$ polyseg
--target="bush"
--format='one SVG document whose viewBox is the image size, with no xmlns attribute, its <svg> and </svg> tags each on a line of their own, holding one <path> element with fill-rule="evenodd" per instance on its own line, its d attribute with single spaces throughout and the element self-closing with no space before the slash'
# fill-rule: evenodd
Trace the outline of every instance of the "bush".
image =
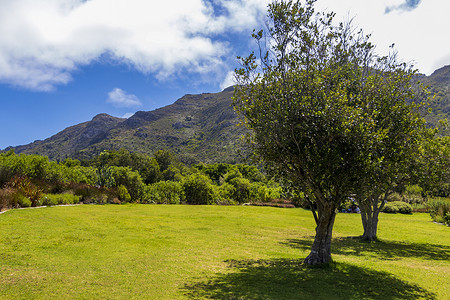
<svg viewBox="0 0 450 300">
<path fill-rule="evenodd" d="M 444 223 L 448 225 L 450 225 L 450 199 L 442 198 L 435 198 L 428 201 L 429 210 L 430 214 L 433 220 L 440 223 Z"/>
<path fill-rule="evenodd" d="M 100 170 L 99 179 L 100 177 L 100 185 L 103 185 L 107 187 L 118 187 L 122 185 L 126 187 L 127 191 L 131 197 L 130 201 L 137 202 L 141 199 L 145 186 L 143 182 L 141 177 L 137 171 L 132 171 L 131 167 L 122 167 L 112 166 L 108 168 Z M 118 198 L 122 201 L 122 199 Z"/>
<path fill-rule="evenodd" d="M 182 184 L 185 197 L 188 204 L 196 204 L 200 205 L 211 204 L 215 203 L 215 202 L 218 197 L 216 196 L 214 187 L 210 178 L 202 174 L 198 173 L 195 173 L 185 178 Z"/>
<path fill-rule="evenodd" d="M 33 206 L 31 200 L 22 194 L 23 193 L 18 192 L 14 194 L 15 200 L 15 201 L 19 207 L 24 208 Z"/>
<path fill-rule="evenodd" d="M 115 197 L 117 197 L 117 190 L 113 190 L 102 187 L 95 187 L 87 184 L 83 184 L 77 183 L 79 184 L 72 184 L 71 186 L 74 192 L 74 194 L 80 196 L 80 201 L 86 204 L 88 203 L 105 204 L 109 198 L 111 201 Z"/>
<path fill-rule="evenodd" d="M 183 187 L 180 182 L 170 181 L 162 181 L 149 185 L 146 189 L 143 198 L 143 203 L 171 204 L 179 204 L 183 199 Z"/>
<path fill-rule="evenodd" d="M 215 192 L 218 197 L 218 201 L 217 203 L 221 205 L 235 205 L 236 203 L 233 199 L 233 195 L 236 191 L 235 187 L 234 186 L 226 182 L 219 186 L 214 186 L 216 191 Z"/>
<path fill-rule="evenodd" d="M 57 205 L 72 204 L 76 204 L 80 202 L 81 197 L 70 193 L 66 193 L 62 194 L 44 194 L 41 199 L 42 206 L 43 205 L 48 206 Z"/>
<path fill-rule="evenodd" d="M 124 185 L 119 185 L 117 189 L 118 197 L 121 202 L 129 202 L 131 201 L 131 197 L 127 189 Z"/>
<path fill-rule="evenodd" d="M 257 202 L 269 202 L 273 199 L 277 199 L 281 198 L 281 187 L 269 187 L 266 185 L 260 182 L 254 182 L 251 184 L 250 191 L 250 199 Z"/>
<path fill-rule="evenodd" d="M 228 183 L 232 185 L 235 189 L 234 193 L 232 195 L 233 200 L 239 203 L 243 203 L 248 202 L 248 201 L 250 197 L 250 188 L 251 184 L 249 180 L 245 178 L 241 177 L 235 177 L 228 181 Z"/>
<path fill-rule="evenodd" d="M 30 206 L 34 207 L 40 205 L 40 199 L 42 194 L 42 190 L 35 186 L 28 177 L 24 176 L 15 176 L 8 182 L 6 186 L 10 188 L 17 189 L 18 193 L 23 196 L 30 200 Z M 24 207 L 29 207 L 24 205 L 28 205 L 28 201 L 23 199 L 17 194 L 13 207 L 17 205 Z M 20 202 L 23 200 L 23 203 Z"/>
<path fill-rule="evenodd" d="M 411 214 L 412 212 L 412 208 L 410 204 L 400 201 L 392 201 L 394 202 L 390 202 L 386 203 L 382 211 L 386 213 L 392 213 Z"/>
</svg>

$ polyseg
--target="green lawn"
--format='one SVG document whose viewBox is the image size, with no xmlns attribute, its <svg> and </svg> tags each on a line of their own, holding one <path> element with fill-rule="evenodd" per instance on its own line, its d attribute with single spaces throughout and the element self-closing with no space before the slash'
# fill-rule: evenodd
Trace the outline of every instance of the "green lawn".
<svg viewBox="0 0 450 300">
<path fill-rule="evenodd" d="M 300 263 L 308 253 L 314 234 L 314 221 L 310 212 L 302 209 L 283 209 L 264 207 L 220 206 L 108 205 L 102 206 L 83 205 L 72 207 L 56 207 L 8 211 L 0 216 L 0 299 L 39 299 L 60 298 L 93 299 L 166 299 L 189 298 L 262 299 L 450 299 L 450 228 L 432 223 L 428 214 L 400 215 L 382 214 L 379 227 L 380 243 L 365 243 L 350 237 L 362 234 L 360 215 L 339 213 L 335 225 L 332 252 L 335 263 L 327 268 L 306 268 Z"/>
</svg>

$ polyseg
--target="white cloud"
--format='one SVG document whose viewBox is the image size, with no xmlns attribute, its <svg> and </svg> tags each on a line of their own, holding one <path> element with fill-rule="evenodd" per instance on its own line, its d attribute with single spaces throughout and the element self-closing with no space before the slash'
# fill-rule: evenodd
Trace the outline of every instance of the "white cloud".
<svg viewBox="0 0 450 300">
<path fill-rule="evenodd" d="M 108 95 L 107 103 L 110 103 L 117 107 L 128 107 L 141 106 L 142 104 L 139 99 L 135 95 L 131 94 L 128 94 L 123 90 L 119 88 L 115 88 L 110 92 L 109 91 Z"/>
<path fill-rule="evenodd" d="M 228 87 L 232 86 L 236 84 L 235 77 L 235 72 L 233 71 L 229 71 L 226 76 L 223 82 L 222 82 L 220 86 L 222 90 Z"/>
<path fill-rule="evenodd" d="M 429 74 L 439 67 L 450 64 L 450 39 L 447 38 L 450 21 L 447 14 L 450 10 L 450 1 L 434 0 L 423 1 L 412 10 L 394 10 L 387 14 L 385 13 L 386 7 L 398 7 L 405 3 L 405 0 L 386 0 L 382 1 L 364 0 L 317 0 L 316 5 L 316 10 L 328 9 L 337 13 L 336 20 L 341 21 L 348 16 L 355 18 L 353 23 L 364 29 L 365 33 L 372 33 L 372 41 L 377 47 L 377 52 L 383 55 L 387 54 L 389 46 L 394 42 L 400 58 L 407 62 L 412 62 L 422 73 Z M 417 2 L 407 0 L 408 3 Z"/>
<path fill-rule="evenodd" d="M 0 18 L 0 82 L 16 85 L 36 90 L 50 90 L 56 85 L 68 83 L 71 79 L 71 73 L 79 67 L 90 63 L 104 54 L 108 54 L 113 60 L 128 64 L 142 72 L 156 74 L 160 79 L 184 71 L 203 73 L 223 65 L 223 56 L 228 53 L 228 46 L 220 42 L 218 35 L 233 31 L 247 31 L 258 24 L 259 19 L 265 12 L 267 0 L 169 0 L 159 1 L 137 0 L 48 0 L 44 1 L 26 0 L 1 1 Z M 224 9 L 225 14 L 215 15 L 214 10 L 219 5 Z"/>
<path fill-rule="evenodd" d="M 126 118 L 127 119 L 134 115 L 134 113 L 130 112 L 128 112 L 124 114 L 121 118 Z"/>
</svg>

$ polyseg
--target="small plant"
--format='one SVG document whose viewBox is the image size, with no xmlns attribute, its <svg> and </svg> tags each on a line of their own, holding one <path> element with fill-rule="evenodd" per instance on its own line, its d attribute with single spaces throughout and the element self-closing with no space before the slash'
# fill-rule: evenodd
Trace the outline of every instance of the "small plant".
<svg viewBox="0 0 450 300">
<path fill-rule="evenodd" d="M 382 211 L 386 213 L 392 213 L 411 214 L 412 212 L 412 208 L 410 204 L 400 201 L 395 201 L 391 202 L 387 202 Z"/>
</svg>

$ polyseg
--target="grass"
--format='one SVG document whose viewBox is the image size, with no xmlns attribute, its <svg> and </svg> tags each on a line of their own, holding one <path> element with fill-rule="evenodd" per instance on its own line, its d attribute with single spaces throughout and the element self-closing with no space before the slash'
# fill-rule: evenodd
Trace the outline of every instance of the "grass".
<svg viewBox="0 0 450 300">
<path fill-rule="evenodd" d="M 196 299 L 200 298 L 255 299 L 450 299 L 450 232 L 448 227 L 432 223 L 428 214 L 400 215 L 381 214 L 379 228 L 380 243 L 365 243 L 350 237 L 362 234 L 360 215 L 353 214 L 339 214 L 336 220 L 332 248 L 334 263 L 326 268 L 306 268 L 300 263 L 309 252 L 314 233 L 314 222 L 310 212 L 302 209 L 283 209 L 266 207 L 150 205 L 106 205 L 102 206 L 82 205 L 73 207 L 53 207 L 37 209 L 13 210 L 0 215 L 0 299 L 47 299 L 51 298 L 102 299 Z"/>
</svg>

